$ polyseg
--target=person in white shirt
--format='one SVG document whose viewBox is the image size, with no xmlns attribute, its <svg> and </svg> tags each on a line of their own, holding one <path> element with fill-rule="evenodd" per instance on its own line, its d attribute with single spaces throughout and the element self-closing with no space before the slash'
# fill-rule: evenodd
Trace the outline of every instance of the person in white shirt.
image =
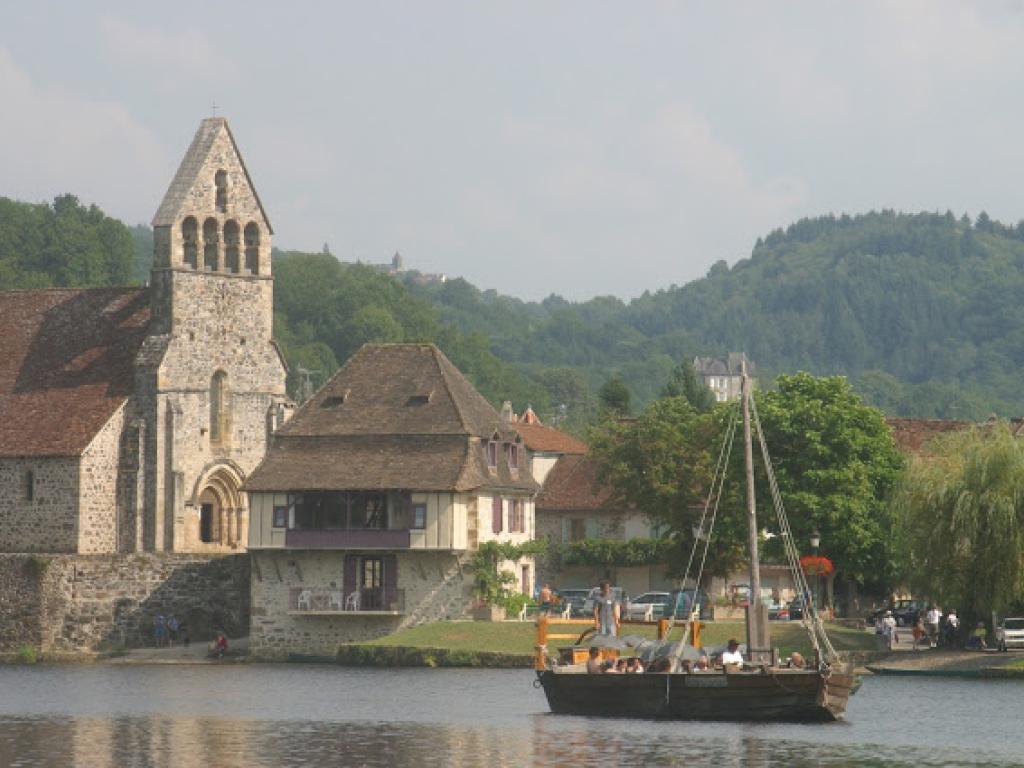
<svg viewBox="0 0 1024 768">
<path fill-rule="evenodd" d="M 886 612 L 885 616 L 880 620 L 876 634 L 879 638 L 881 647 L 880 650 L 886 650 L 891 651 L 894 643 L 898 643 L 898 634 L 897 625 L 891 610 Z"/>
<path fill-rule="evenodd" d="M 727 650 L 722 653 L 720 659 L 722 666 L 726 669 L 733 667 L 737 667 L 742 668 L 744 661 L 742 654 L 738 650 L 739 645 L 738 641 L 731 638 L 728 642 Z"/>
<path fill-rule="evenodd" d="M 943 613 L 933 603 L 925 616 L 925 622 L 930 648 L 938 647 L 939 627 Z"/>
</svg>

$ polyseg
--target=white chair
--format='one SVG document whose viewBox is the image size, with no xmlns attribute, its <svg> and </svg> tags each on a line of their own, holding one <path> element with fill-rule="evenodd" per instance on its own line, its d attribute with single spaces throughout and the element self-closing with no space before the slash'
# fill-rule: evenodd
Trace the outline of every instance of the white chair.
<svg viewBox="0 0 1024 768">
<path fill-rule="evenodd" d="M 344 610 L 358 611 L 360 608 L 360 593 L 358 589 L 349 594 L 345 599 Z"/>
<path fill-rule="evenodd" d="M 527 612 L 527 606 L 523 605 L 519 613 L 518 619 L 520 622 L 525 621 Z"/>
<path fill-rule="evenodd" d="M 336 608 L 339 610 L 343 610 L 344 597 L 342 591 L 334 591 L 328 594 L 328 609 Z"/>
<path fill-rule="evenodd" d="M 297 610 L 312 610 L 312 602 L 313 596 L 311 590 L 305 589 L 299 593 L 297 600 Z"/>
<path fill-rule="evenodd" d="M 560 615 L 562 619 L 566 620 L 571 618 L 572 607 L 570 602 L 566 601 Z"/>
</svg>

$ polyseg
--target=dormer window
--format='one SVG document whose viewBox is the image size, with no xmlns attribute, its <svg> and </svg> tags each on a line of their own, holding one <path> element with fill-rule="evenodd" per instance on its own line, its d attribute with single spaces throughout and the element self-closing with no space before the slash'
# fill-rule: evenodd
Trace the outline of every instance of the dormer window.
<svg viewBox="0 0 1024 768">
<path fill-rule="evenodd" d="M 519 446 L 516 442 L 507 443 L 507 458 L 509 467 L 512 471 L 518 469 L 519 465 Z"/>
<path fill-rule="evenodd" d="M 345 403 L 349 396 L 351 391 L 350 389 L 345 389 L 342 393 L 328 396 L 323 399 L 320 405 L 321 408 L 326 409 L 330 409 L 339 407 Z"/>
<path fill-rule="evenodd" d="M 498 441 L 493 439 L 486 444 L 486 453 L 488 468 L 494 471 L 497 467 Z"/>
<path fill-rule="evenodd" d="M 407 404 L 409 406 L 420 406 L 428 404 L 431 400 L 433 392 L 415 394 L 409 397 Z"/>
</svg>

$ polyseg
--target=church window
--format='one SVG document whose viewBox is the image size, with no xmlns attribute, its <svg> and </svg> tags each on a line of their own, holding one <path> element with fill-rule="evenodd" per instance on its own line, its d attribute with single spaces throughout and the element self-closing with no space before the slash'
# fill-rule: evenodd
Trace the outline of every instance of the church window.
<svg viewBox="0 0 1024 768">
<path fill-rule="evenodd" d="M 24 497 L 26 501 L 34 501 L 34 489 L 35 483 L 34 472 L 30 470 L 25 471 L 24 483 Z"/>
<path fill-rule="evenodd" d="M 260 234 L 258 225 L 254 222 L 249 222 L 245 227 L 244 231 L 245 249 L 245 271 L 250 274 L 259 274 L 259 256 Z"/>
<path fill-rule="evenodd" d="M 228 202 L 227 173 L 225 170 L 218 170 L 215 175 L 216 199 L 215 203 L 217 212 L 226 214 Z"/>
<path fill-rule="evenodd" d="M 227 407 L 227 402 L 229 395 L 227 387 L 227 374 L 220 369 L 212 377 L 210 389 L 210 437 L 211 443 L 218 444 L 224 442 L 228 428 Z"/>
<path fill-rule="evenodd" d="M 236 274 L 240 272 L 240 255 L 239 238 L 240 234 L 238 222 L 229 219 L 224 226 L 225 258 L 227 271 Z"/>
<path fill-rule="evenodd" d="M 218 223 L 216 219 L 212 218 L 207 218 L 203 225 L 204 257 L 204 271 L 216 271 L 218 267 Z"/>
<path fill-rule="evenodd" d="M 182 235 L 184 254 L 184 264 L 193 269 L 198 269 L 198 224 L 196 218 L 189 216 L 182 221 Z"/>
</svg>

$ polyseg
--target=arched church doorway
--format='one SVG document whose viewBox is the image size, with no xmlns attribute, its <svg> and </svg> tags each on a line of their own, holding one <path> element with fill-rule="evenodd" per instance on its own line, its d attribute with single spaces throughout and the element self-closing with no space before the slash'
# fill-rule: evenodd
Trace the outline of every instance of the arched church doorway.
<svg viewBox="0 0 1024 768">
<path fill-rule="evenodd" d="M 209 474 L 202 483 L 197 499 L 199 514 L 197 537 L 200 544 L 217 545 L 234 548 L 245 545 L 247 534 L 247 513 L 240 488 L 240 479 L 234 471 L 226 467 L 220 467 Z"/>
</svg>

